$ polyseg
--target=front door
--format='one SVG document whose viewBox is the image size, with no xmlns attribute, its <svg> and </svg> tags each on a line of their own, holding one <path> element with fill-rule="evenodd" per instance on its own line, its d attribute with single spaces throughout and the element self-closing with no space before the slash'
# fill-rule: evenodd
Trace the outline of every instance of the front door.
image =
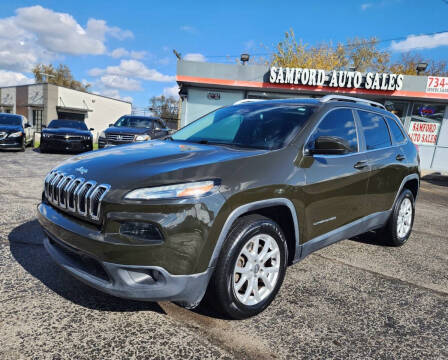
<svg viewBox="0 0 448 360">
<path fill-rule="evenodd" d="M 306 238 L 309 240 L 341 227 L 367 215 L 365 207 L 365 197 L 367 189 L 369 174 L 369 168 L 366 155 L 359 152 L 360 148 L 357 125 L 352 108 L 338 108 L 329 112 L 322 120 L 312 134 L 306 146 L 309 148 L 313 146 L 315 139 L 321 136 L 327 136 L 336 137 L 347 144 L 352 151 L 343 155 L 312 155 L 307 159 L 308 165 L 305 169 L 306 183 L 304 190 L 305 200 Z"/>
</svg>

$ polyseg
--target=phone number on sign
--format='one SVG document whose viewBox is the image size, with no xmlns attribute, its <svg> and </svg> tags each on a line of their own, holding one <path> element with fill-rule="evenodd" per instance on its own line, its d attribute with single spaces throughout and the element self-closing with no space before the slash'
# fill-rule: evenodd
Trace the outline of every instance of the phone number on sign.
<svg viewBox="0 0 448 360">
<path fill-rule="evenodd" d="M 428 76 L 426 91 L 427 92 L 435 92 L 437 93 L 444 92 L 448 93 L 448 77 L 440 77 Z"/>
</svg>

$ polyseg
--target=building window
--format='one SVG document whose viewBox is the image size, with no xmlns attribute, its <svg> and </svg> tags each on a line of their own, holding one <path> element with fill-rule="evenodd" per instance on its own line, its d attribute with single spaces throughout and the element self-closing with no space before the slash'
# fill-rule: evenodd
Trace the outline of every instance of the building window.
<svg viewBox="0 0 448 360">
<path fill-rule="evenodd" d="M 426 103 L 414 103 L 413 105 L 409 130 L 409 134 L 413 142 L 420 145 L 437 145 L 439 133 L 445 110 L 445 105 Z"/>
<path fill-rule="evenodd" d="M 384 106 L 385 104 L 386 109 L 397 116 L 401 121 L 404 124 L 407 113 L 408 105 L 410 103 L 406 102 L 394 101 L 386 100 Z"/>
<path fill-rule="evenodd" d="M 37 109 L 33 109 L 32 114 L 32 122 L 34 127 L 37 132 L 40 132 L 42 129 L 42 118 L 43 110 Z"/>
</svg>

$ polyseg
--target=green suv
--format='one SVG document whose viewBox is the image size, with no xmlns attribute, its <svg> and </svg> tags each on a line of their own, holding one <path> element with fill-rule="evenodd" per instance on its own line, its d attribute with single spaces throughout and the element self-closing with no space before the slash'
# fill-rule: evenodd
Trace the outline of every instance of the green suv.
<svg viewBox="0 0 448 360">
<path fill-rule="evenodd" d="M 46 235 L 45 247 L 54 260 L 76 278 L 102 291 L 119 297 L 149 301 L 170 300 L 189 308 L 197 306 L 206 294 L 207 300 L 231 318 L 245 318 L 260 313 L 270 304 L 278 292 L 284 278 L 287 266 L 296 263 L 314 251 L 339 241 L 373 231 L 379 242 L 402 246 L 410 236 L 420 176 L 418 151 L 403 129 L 399 119 L 380 104 L 351 97 L 327 96 L 320 99 L 271 100 L 244 103 L 219 109 L 204 116 L 165 139 L 116 147 L 73 157 L 53 169 L 46 177 L 42 201 L 38 206 L 38 218 Z"/>
</svg>

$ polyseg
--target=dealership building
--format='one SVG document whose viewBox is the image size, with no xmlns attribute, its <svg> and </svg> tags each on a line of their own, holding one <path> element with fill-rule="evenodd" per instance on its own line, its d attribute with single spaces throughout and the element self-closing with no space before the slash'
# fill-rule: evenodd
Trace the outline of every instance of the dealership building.
<svg viewBox="0 0 448 360">
<path fill-rule="evenodd" d="M 181 60 L 177 65 L 177 80 L 182 101 L 181 126 L 184 126 L 205 114 L 220 107 L 230 105 L 242 99 L 270 99 L 312 97 L 318 98 L 330 94 L 352 96 L 376 101 L 384 104 L 387 109 L 399 117 L 414 143 L 419 147 L 422 169 L 447 172 L 448 168 L 448 78 L 429 76 L 414 76 L 397 74 L 348 71 L 273 67 L 261 65 L 223 64 L 185 61 Z"/>
<path fill-rule="evenodd" d="M 107 125 L 114 122 L 121 116 L 127 114 L 131 114 L 131 103 L 126 101 L 111 98 L 87 92 L 80 91 L 64 87 L 46 83 L 6 87 L 0 88 L 0 112 L 13 113 L 19 114 L 25 116 L 36 131 L 40 131 L 42 127 L 48 125 L 51 120 L 58 119 L 64 119 L 84 121 L 88 128 L 94 128 L 96 134 L 109 126 Z"/>
</svg>

